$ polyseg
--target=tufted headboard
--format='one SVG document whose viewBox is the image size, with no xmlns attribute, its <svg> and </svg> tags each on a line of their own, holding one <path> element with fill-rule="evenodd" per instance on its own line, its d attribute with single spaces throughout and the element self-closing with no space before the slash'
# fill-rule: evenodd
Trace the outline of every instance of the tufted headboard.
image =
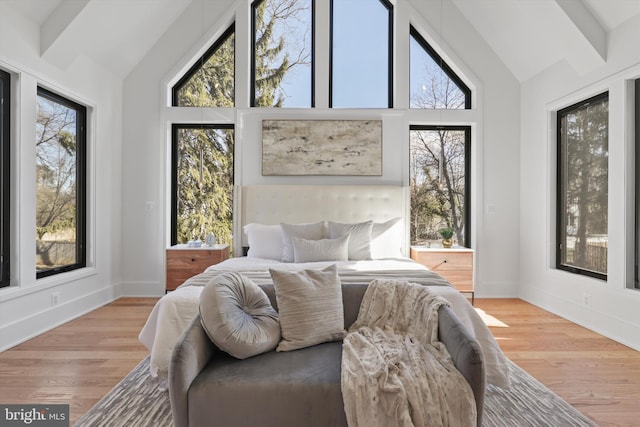
<svg viewBox="0 0 640 427">
<path fill-rule="evenodd" d="M 408 187 L 385 185 L 257 185 L 236 187 L 236 199 L 242 206 L 236 206 L 236 212 L 241 212 L 233 235 L 241 235 L 243 239 L 234 239 L 234 254 L 242 253 L 242 247 L 247 245 L 247 238 L 242 229 L 245 224 L 254 223 L 268 224 L 291 223 L 306 223 L 324 220 L 347 223 L 352 223 L 370 220 L 381 222 L 397 217 L 402 217 L 403 240 L 403 253 L 408 256 Z"/>
</svg>

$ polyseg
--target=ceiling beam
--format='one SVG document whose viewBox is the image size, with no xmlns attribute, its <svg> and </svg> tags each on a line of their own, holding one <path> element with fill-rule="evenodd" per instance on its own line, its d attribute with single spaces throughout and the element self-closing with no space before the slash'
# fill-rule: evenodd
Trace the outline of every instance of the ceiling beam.
<svg viewBox="0 0 640 427">
<path fill-rule="evenodd" d="M 64 68 L 72 62 L 79 52 L 74 52 L 73 43 L 64 43 L 64 35 L 83 10 L 89 4 L 90 0 L 64 0 L 58 6 L 43 23 L 40 28 L 40 53 L 42 57 L 59 66 Z"/>
<path fill-rule="evenodd" d="M 554 0 L 584 37 L 603 62 L 606 62 L 607 56 L 607 31 L 599 22 L 582 2 L 571 0 Z"/>
</svg>

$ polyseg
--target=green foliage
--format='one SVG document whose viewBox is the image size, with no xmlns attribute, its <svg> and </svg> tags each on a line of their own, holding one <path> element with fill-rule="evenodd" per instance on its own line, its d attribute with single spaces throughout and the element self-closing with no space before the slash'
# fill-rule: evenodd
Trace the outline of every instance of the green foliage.
<svg viewBox="0 0 640 427">
<path fill-rule="evenodd" d="M 277 22 L 278 15 L 271 15 L 271 19 L 265 21 L 265 14 L 268 0 L 264 0 L 257 6 L 255 20 L 256 24 L 255 57 L 255 107 L 282 107 L 284 100 L 284 95 L 280 87 L 286 73 L 290 66 L 288 54 L 285 54 L 280 64 L 275 64 L 279 57 L 285 46 L 285 39 L 282 35 L 278 38 L 274 40 L 274 28 Z"/>
<path fill-rule="evenodd" d="M 179 130 L 179 142 L 177 212 L 177 237 L 180 244 L 192 239 L 203 240 L 209 233 L 213 233 L 219 243 L 232 243 L 233 173 L 234 134 L 232 129 L 224 129 L 209 127 L 189 128 Z"/>
<path fill-rule="evenodd" d="M 450 228 L 443 228 L 439 230 L 439 234 L 441 235 L 443 239 L 451 239 L 454 233 L 454 230 Z"/>
<path fill-rule="evenodd" d="M 234 93 L 235 71 L 235 33 L 231 32 L 228 36 L 202 65 L 199 69 L 178 91 L 178 106 L 185 107 L 233 107 L 235 97 Z"/>
</svg>

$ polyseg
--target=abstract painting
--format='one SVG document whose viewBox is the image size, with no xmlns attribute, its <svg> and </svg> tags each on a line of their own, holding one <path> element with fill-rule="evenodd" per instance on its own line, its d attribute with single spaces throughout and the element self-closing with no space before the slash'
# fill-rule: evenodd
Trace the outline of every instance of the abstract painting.
<svg viewBox="0 0 640 427">
<path fill-rule="evenodd" d="M 382 120 L 263 120 L 262 125 L 262 176 L 291 175 L 339 175 L 362 176 L 382 176 Z"/>
</svg>

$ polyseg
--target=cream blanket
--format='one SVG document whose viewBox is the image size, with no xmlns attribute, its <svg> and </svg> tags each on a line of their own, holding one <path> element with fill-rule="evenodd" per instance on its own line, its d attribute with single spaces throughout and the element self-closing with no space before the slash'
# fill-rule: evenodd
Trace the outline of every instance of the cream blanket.
<svg viewBox="0 0 640 427">
<path fill-rule="evenodd" d="M 443 305 L 448 305 L 447 301 L 431 292 L 428 287 L 397 280 L 373 280 L 365 293 L 358 317 L 343 342 L 341 385 L 345 411 L 349 427 L 440 426 L 476 426 L 476 411 L 475 400 L 470 385 L 455 367 L 444 345 L 437 340 L 438 328 L 438 309 Z"/>
</svg>

